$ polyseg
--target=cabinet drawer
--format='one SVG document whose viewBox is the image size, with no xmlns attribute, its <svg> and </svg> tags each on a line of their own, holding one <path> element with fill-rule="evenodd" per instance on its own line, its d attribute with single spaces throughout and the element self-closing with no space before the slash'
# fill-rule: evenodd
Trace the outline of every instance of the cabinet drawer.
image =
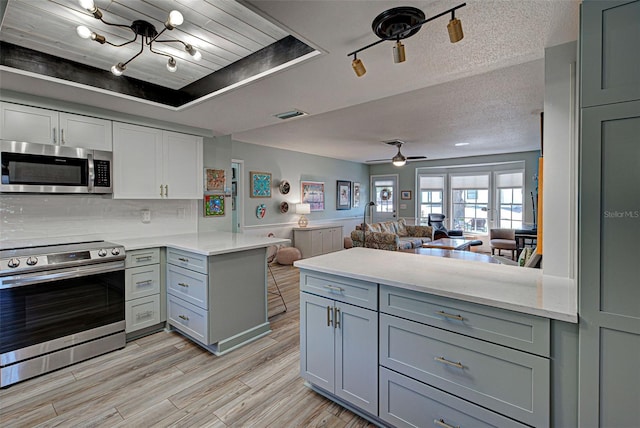
<svg viewBox="0 0 640 428">
<path fill-rule="evenodd" d="M 129 333 L 144 328 L 152 326 L 161 322 L 160 313 L 160 298 L 159 294 L 154 294 L 156 295 L 136 299 L 125 302 L 125 308 L 126 314 L 125 318 L 126 322 L 126 332 Z"/>
<path fill-rule="evenodd" d="M 167 292 L 203 309 L 208 309 L 208 276 L 186 269 L 171 265 L 167 265 Z"/>
<path fill-rule="evenodd" d="M 187 334 L 203 344 L 208 345 L 208 313 L 207 311 L 190 304 L 174 296 L 168 295 L 168 321 L 171 325 Z"/>
<path fill-rule="evenodd" d="M 147 249 L 128 251 L 126 252 L 125 267 L 128 268 L 147 265 L 160 263 L 160 248 L 150 248 L 152 249 Z"/>
<path fill-rule="evenodd" d="M 420 381 L 530 425 L 537 426 L 549 426 L 550 363 L 548 359 L 395 317 L 380 314 L 380 364 Z"/>
<path fill-rule="evenodd" d="M 378 288 L 377 284 L 343 277 L 307 271 L 300 269 L 300 291 L 304 291 L 310 293 L 373 310 L 377 310 L 377 292 Z"/>
<path fill-rule="evenodd" d="M 451 395 L 422 383 L 382 367 L 380 367 L 379 377 L 380 381 L 380 402 L 379 417 L 393 426 L 400 427 L 474 427 L 478 428 L 493 427 L 518 427 L 525 428 L 526 426 L 508 418 Z"/>
<path fill-rule="evenodd" d="M 403 289 L 380 285 L 380 311 L 389 314 L 503 345 L 547 357 L 550 355 L 550 319 L 475 304 Z"/>
<path fill-rule="evenodd" d="M 129 268 L 125 270 L 125 300 L 129 300 L 160 293 L 160 272 L 159 264 L 153 264 L 155 265 L 141 266 L 133 268 Z"/>
<path fill-rule="evenodd" d="M 171 264 L 192 270 L 204 274 L 208 274 L 208 269 L 207 256 L 179 250 L 169 248 L 167 251 L 167 262 Z"/>
</svg>

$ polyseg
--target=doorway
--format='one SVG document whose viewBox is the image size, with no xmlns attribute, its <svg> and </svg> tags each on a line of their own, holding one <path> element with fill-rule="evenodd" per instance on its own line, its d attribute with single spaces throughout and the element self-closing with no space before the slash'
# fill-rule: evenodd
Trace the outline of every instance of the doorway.
<svg viewBox="0 0 640 428">
<path fill-rule="evenodd" d="M 398 178 L 398 174 L 388 175 L 372 176 L 370 185 L 372 197 L 375 204 L 372 211 L 371 223 L 389 221 L 393 221 L 397 219 L 398 199 L 397 184 Z"/>
<path fill-rule="evenodd" d="M 232 216 L 232 233 L 242 233 L 243 229 L 243 193 L 243 182 L 242 182 L 244 162 L 243 160 L 232 160 L 231 198 Z"/>
</svg>

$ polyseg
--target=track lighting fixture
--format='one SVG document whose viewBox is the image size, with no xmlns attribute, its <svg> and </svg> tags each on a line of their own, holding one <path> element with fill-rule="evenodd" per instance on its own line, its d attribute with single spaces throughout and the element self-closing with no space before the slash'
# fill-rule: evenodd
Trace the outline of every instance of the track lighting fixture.
<svg viewBox="0 0 640 428">
<path fill-rule="evenodd" d="M 455 17 L 455 11 L 467 5 L 466 2 L 429 18 L 419 9 L 412 7 L 398 7 L 387 10 L 378 15 L 372 22 L 372 28 L 374 33 L 381 39 L 366 46 L 347 54 L 348 57 L 353 56 L 352 66 L 357 76 L 360 77 L 366 73 L 364 66 L 361 60 L 357 58 L 357 54 L 378 44 L 388 40 L 395 41 L 393 48 L 393 55 L 394 63 L 401 63 L 406 61 L 405 47 L 401 40 L 412 36 L 418 32 L 424 24 L 451 13 L 451 18 L 447 26 L 449 37 L 452 44 L 458 42 L 464 38 L 461 21 Z"/>
<path fill-rule="evenodd" d="M 108 44 L 115 47 L 123 47 L 138 40 L 139 35 L 141 38 L 141 46 L 139 52 L 125 62 L 119 62 L 111 67 L 111 71 L 114 75 L 119 76 L 123 74 L 126 69 L 127 64 L 137 57 L 143 52 L 146 44 L 152 53 L 159 55 L 168 57 L 167 68 L 169 72 L 175 72 L 177 69 L 177 64 L 175 58 L 171 55 L 154 50 L 153 43 L 179 43 L 183 45 L 185 51 L 197 61 L 201 59 L 201 53 L 193 46 L 177 39 L 157 39 L 167 30 L 172 30 L 184 22 L 184 17 L 179 11 L 175 10 L 170 12 L 162 30 L 158 32 L 153 24 L 143 20 L 135 20 L 129 25 L 118 24 L 110 23 L 104 20 L 102 11 L 98 9 L 93 0 L 79 0 L 80 6 L 86 10 L 103 23 L 107 25 L 124 28 L 128 28 L 134 35 L 133 39 L 121 44 L 114 44 L 107 40 L 105 36 L 96 33 L 85 26 L 78 26 L 76 30 L 79 37 L 93 40 L 101 44 Z"/>
</svg>

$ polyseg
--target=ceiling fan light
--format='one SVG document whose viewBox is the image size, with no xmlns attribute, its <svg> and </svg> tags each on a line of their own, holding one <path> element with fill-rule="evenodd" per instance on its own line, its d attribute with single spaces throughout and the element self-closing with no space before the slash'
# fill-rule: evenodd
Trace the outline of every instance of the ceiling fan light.
<svg viewBox="0 0 640 428">
<path fill-rule="evenodd" d="M 361 60 L 357 58 L 354 58 L 352 62 L 352 67 L 357 77 L 361 77 L 366 73 L 366 69 L 363 64 Z"/>
<path fill-rule="evenodd" d="M 447 26 L 447 27 L 451 43 L 456 43 L 463 39 L 464 36 L 462 28 L 461 21 L 456 18 L 452 18 Z"/>
<path fill-rule="evenodd" d="M 92 31 L 87 27 L 83 25 L 79 26 L 78 26 L 76 30 L 79 37 L 84 38 L 82 39 L 87 39 L 91 38 L 92 34 Z"/>
<path fill-rule="evenodd" d="M 393 55 L 394 63 L 401 63 L 406 61 L 405 48 L 405 47 L 399 39 L 393 47 Z"/>
<path fill-rule="evenodd" d="M 169 72 L 175 72 L 177 69 L 177 64 L 174 58 L 172 57 L 170 57 L 167 63 L 167 68 Z"/>
<path fill-rule="evenodd" d="M 173 10 L 169 13 L 169 17 L 165 23 L 165 27 L 170 30 L 174 29 L 175 27 L 180 25 L 184 22 L 184 18 L 180 11 L 175 10 Z"/>
<path fill-rule="evenodd" d="M 111 68 L 111 72 L 116 76 L 121 76 L 125 70 L 127 66 L 122 63 L 118 63 L 118 64 L 112 66 Z"/>
<path fill-rule="evenodd" d="M 400 153 L 400 150 L 398 150 L 398 153 L 392 158 L 392 162 L 394 166 L 399 166 L 397 167 L 404 166 L 406 163 L 406 157 Z"/>
</svg>

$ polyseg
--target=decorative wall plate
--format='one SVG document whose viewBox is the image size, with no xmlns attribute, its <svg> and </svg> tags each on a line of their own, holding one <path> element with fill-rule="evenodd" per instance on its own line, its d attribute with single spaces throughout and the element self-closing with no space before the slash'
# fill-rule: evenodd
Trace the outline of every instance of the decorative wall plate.
<svg viewBox="0 0 640 428">
<path fill-rule="evenodd" d="M 257 218 L 261 219 L 264 218 L 264 217 L 266 213 L 266 205 L 264 204 L 259 204 L 256 209 L 256 214 Z"/>
<path fill-rule="evenodd" d="M 280 207 L 280 212 L 283 213 L 287 213 L 289 209 L 289 204 L 285 201 L 286 202 L 281 202 Z"/>
<path fill-rule="evenodd" d="M 288 181 L 284 180 L 279 184 L 279 190 L 281 194 L 285 195 L 289 193 L 290 191 L 290 184 Z"/>
</svg>

